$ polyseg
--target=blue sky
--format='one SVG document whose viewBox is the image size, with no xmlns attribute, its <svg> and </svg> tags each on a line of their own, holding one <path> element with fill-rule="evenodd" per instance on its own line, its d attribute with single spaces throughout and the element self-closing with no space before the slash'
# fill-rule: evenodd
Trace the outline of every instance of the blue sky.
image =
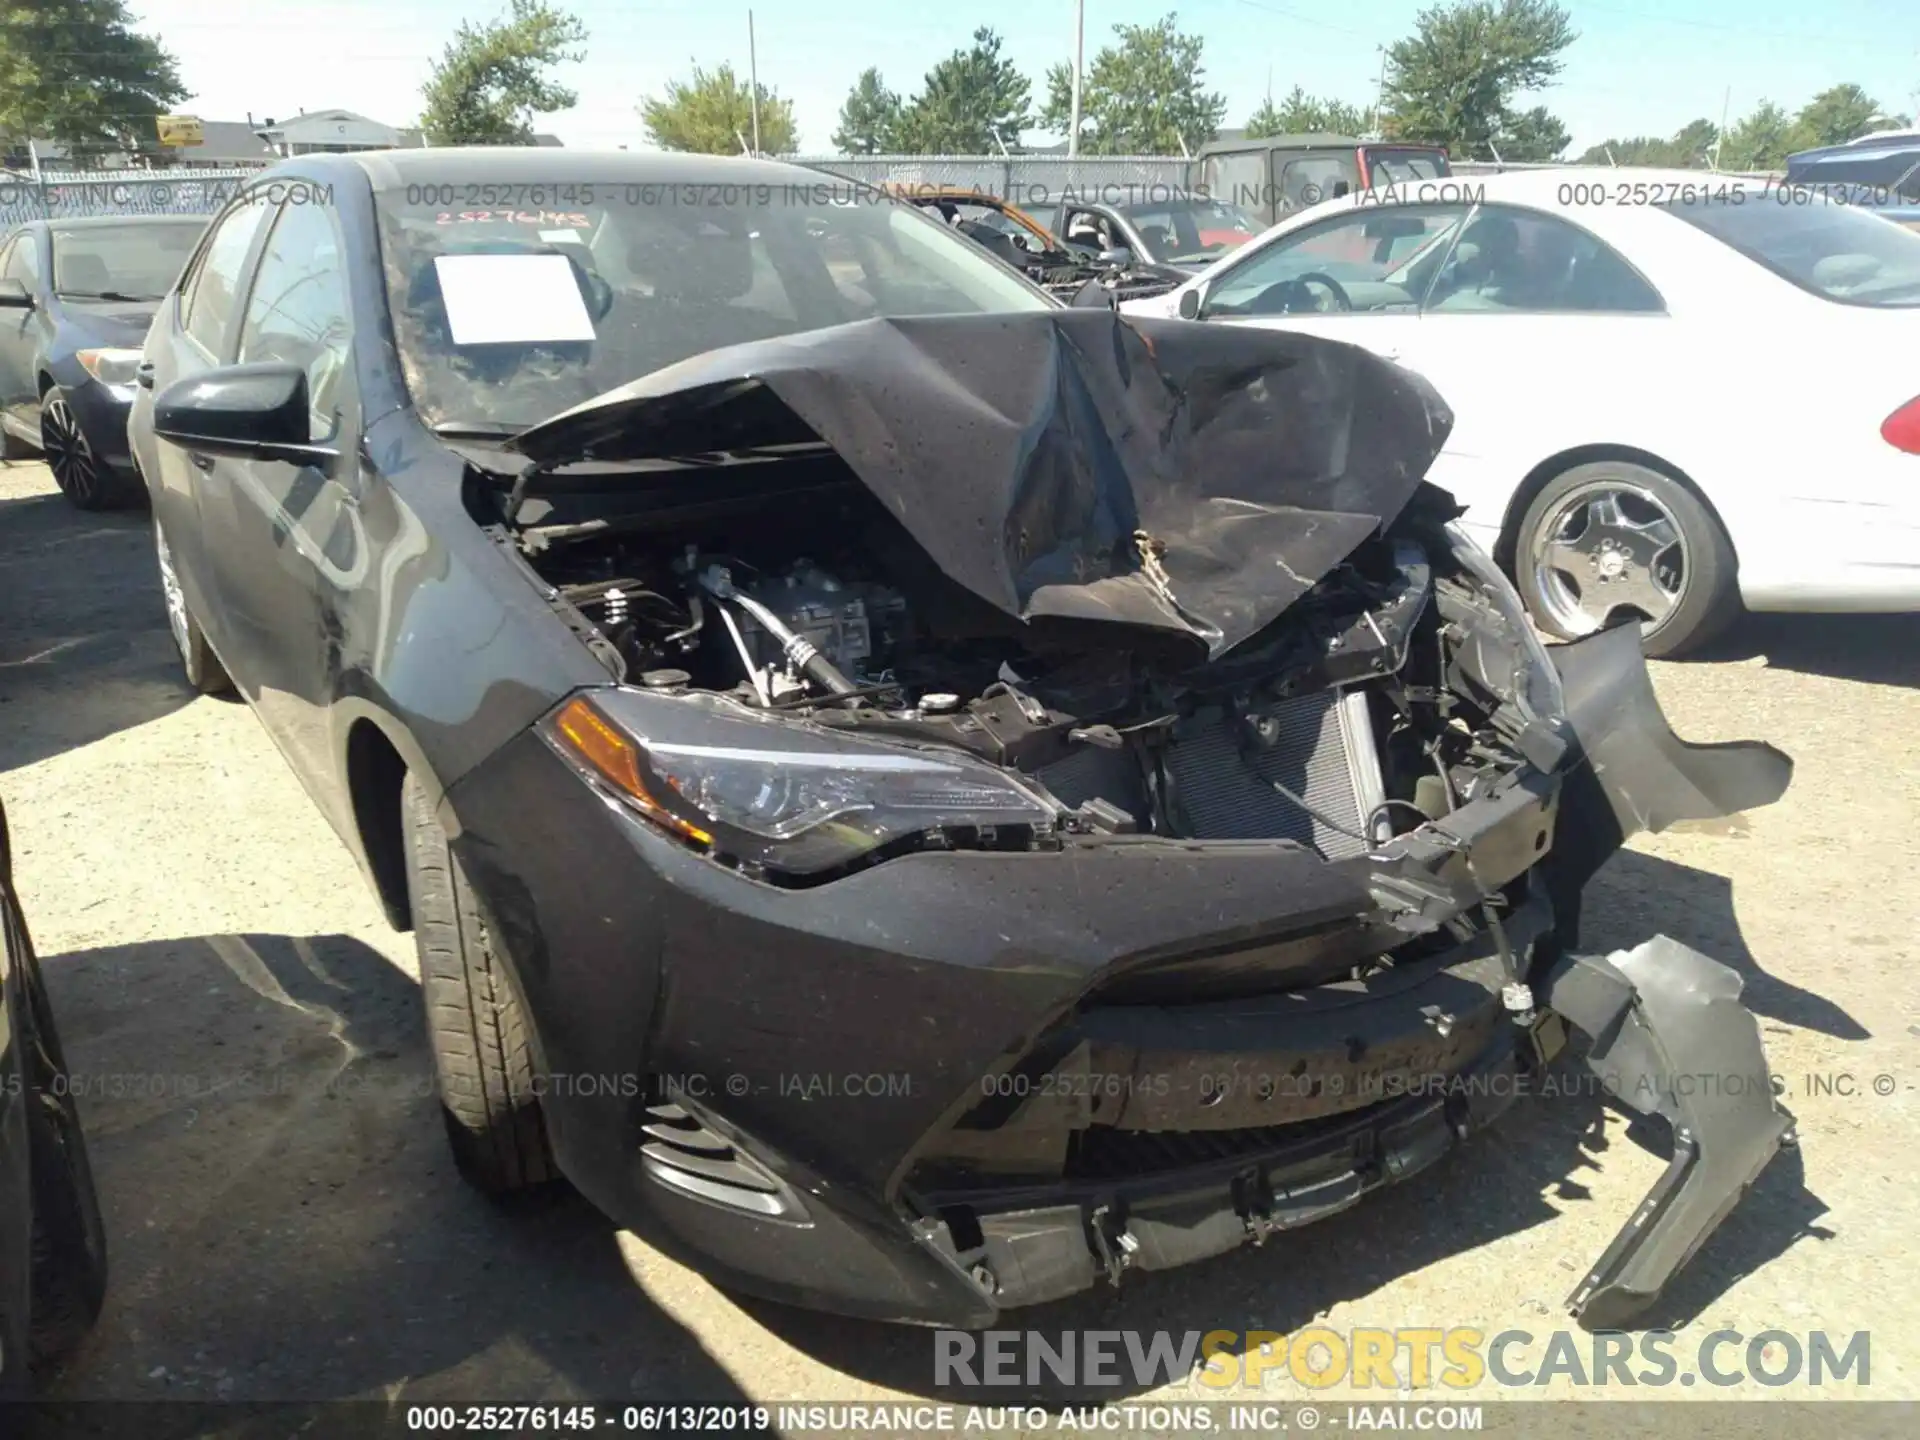
<svg viewBox="0 0 1920 1440">
<path fill-rule="evenodd" d="M 1572 130 L 1576 151 L 1607 136 L 1672 132 L 1697 115 L 1718 121 L 1728 92 L 1734 119 L 1767 97 L 1792 109 L 1830 83 L 1856 81 L 1888 107 L 1912 114 L 1920 105 L 1920 10 L 1911 0 L 1828 0 L 1817 12 L 1794 0 L 1569 0 L 1577 32 L 1560 84 L 1540 96 Z M 415 118 L 424 76 L 462 18 L 488 17 L 492 0 L 329 0 L 322 6 L 241 6 L 225 0 L 132 0 L 141 27 L 170 47 L 195 98 L 180 109 L 207 119 L 280 118 L 299 109 L 344 107 L 396 125 Z M 753 7 L 761 81 L 795 103 L 803 151 L 826 151 L 845 92 L 861 69 L 876 63 L 892 88 L 909 94 L 936 59 L 967 43 L 975 26 L 992 25 L 1040 93 L 1046 66 L 1072 57 L 1074 0 L 993 0 L 887 8 L 868 0 L 757 0 Z M 1229 98 L 1227 125 L 1241 124 L 1271 85 L 1277 96 L 1296 84 L 1364 106 L 1372 101 L 1379 70 L 1378 46 L 1411 32 L 1419 0 L 1350 0 L 1338 6 L 1304 0 L 1189 0 L 1174 7 L 1182 28 L 1205 36 L 1207 82 Z M 635 106 L 695 64 L 748 63 L 747 5 L 712 0 L 571 0 L 590 33 L 587 58 L 563 75 L 581 101 L 543 125 L 576 147 L 646 146 Z M 1086 0 L 1088 61 L 1119 23 L 1150 23 L 1168 10 L 1167 1 Z"/>
</svg>

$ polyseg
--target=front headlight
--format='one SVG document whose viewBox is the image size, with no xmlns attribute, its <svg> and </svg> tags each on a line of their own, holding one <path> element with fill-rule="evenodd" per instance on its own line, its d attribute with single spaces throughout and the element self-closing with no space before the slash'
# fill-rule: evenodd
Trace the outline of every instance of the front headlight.
<svg viewBox="0 0 1920 1440">
<path fill-rule="evenodd" d="M 734 862 L 802 876 L 838 867 L 892 841 L 940 830 L 1021 826 L 1044 832 L 1054 825 L 1055 808 L 1007 772 L 960 753 L 877 743 L 794 721 L 763 716 L 727 701 L 705 697 L 674 698 L 610 689 L 570 700 L 543 724 L 543 733 L 555 750 L 657 827 L 692 847 Z"/>
<path fill-rule="evenodd" d="M 76 351 L 76 358 L 89 375 L 102 384 L 118 388 L 135 384 L 137 370 L 143 359 L 142 351 L 136 349 L 114 348 L 95 348 Z"/>
<path fill-rule="evenodd" d="M 1510 676 L 1488 674 L 1487 679 L 1495 684 L 1506 681 L 1505 689 L 1531 717 L 1549 722 L 1564 716 L 1565 704 L 1561 676 L 1526 613 L 1524 601 L 1492 556 L 1456 521 L 1444 526 L 1454 559 L 1476 579 L 1515 640 L 1510 649 L 1513 659 Z M 1483 646 L 1482 656 L 1490 659 Z"/>
</svg>

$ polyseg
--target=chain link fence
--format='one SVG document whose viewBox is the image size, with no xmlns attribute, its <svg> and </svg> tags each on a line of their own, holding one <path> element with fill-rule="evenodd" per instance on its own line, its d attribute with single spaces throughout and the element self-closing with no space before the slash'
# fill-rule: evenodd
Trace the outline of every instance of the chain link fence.
<svg viewBox="0 0 1920 1440">
<path fill-rule="evenodd" d="M 836 177 L 858 183 L 960 188 L 993 195 L 1026 209 L 1040 209 L 1068 199 L 1114 204 L 1147 203 L 1168 198 L 1195 182 L 1195 164 L 1183 158 L 1162 156 L 1070 157 L 1058 155 L 873 155 L 780 157 Z M 221 170 L 43 172 L 40 176 L 0 171 L 0 229 L 32 220 L 104 215 L 214 214 L 259 170 L 236 168 Z M 1465 162 L 1455 165 L 1456 173 L 1479 175 L 1505 169 L 1542 168 L 1530 165 Z"/>
<path fill-rule="evenodd" d="M 960 188 L 992 195 L 1027 209 L 1070 199 L 1124 203 L 1143 203 L 1168 198 L 1189 183 L 1189 161 L 1175 156 L 1112 156 L 1098 157 L 1034 156 L 876 155 L 872 156 L 797 156 L 780 158 L 859 183 Z"/>
<path fill-rule="evenodd" d="M 35 220 L 117 215 L 213 214 L 260 172 L 252 169 L 159 172 L 142 170 L 114 172 L 43 172 L 38 176 L 0 171 L 0 228 Z"/>
</svg>

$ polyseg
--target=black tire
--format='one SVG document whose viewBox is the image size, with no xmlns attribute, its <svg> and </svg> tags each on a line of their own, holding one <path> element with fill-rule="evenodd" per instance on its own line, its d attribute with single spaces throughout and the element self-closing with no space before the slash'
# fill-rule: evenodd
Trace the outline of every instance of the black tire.
<svg viewBox="0 0 1920 1440">
<path fill-rule="evenodd" d="M 46 389 L 41 398 L 41 452 L 60 491 L 74 507 L 84 511 L 99 511 L 124 507 L 134 499 L 135 487 L 132 482 L 97 459 L 76 414 L 57 387 Z"/>
<path fill-rule="evenodd" d="M 528 1029 L 517 998 L 490 943 L 477 900 L 415 776 L 407 776 L 401 798 L 407 841 L 407 877 L 427 1026 L 434 1057 L 446 1131 L 458 1169 L 467 1181 L 488 1195 L 504 1196 L 542 1186 L 557 1178 L 536 1091 Z"/>
<path fill-rule="evenodd" d="M 156 553 L 169 628 L 181 661 L 184 678 L 190 687 L 203 694 L 220 695 L 233 693 L 234 683 L 213 651 L 180 588 L 164 533 L 156 516 L 154 522 Z"/>
<path fill-rule="evenodd" d="M 104 1302 L 107 1279 L 107 1243 L 82 1129 L 51 1009 L 31 959 L 21 966 L 22 1071 L 26 1078 L 27 1126 L 32 1202 L 30 1308 L 28 1339 L 29 1369 L 37 1380 L 46 1378 L 74 1351 L 96 1324 Z M 15 932 L 10 938 L 12 954 L 31 956 L 23 922 L 10 906 L 6 922 Z"/>
<path fill-rule="evenodd" d="M 1517 528 L 1513 553 L 1515 583 L 1538 627 L 1558 639 L 1570 640 L 1590 631 L 1569 622 L 1569 599 L 1564 580 L 1544 575 L 1535 558 L 1562 529 L 1569 507 L 1582 496 L 1615 486 L 1629 495 L 1638 513 L 1628 519 L 1641 522 L 1661 511 L 1679 537 L 1680 569 L 1669 611 L 1642 629 L 1642 651 L 1651 658 L 1677 657 L 1705 647 L 1743 613 L 1737 586 L 1737 560 L 1730 539 L 1706 505 L 1687 485 L 1659 471 L 1625 461 L 1606 460 L 1575 466 L 1554 477 L 1531 501 Z"/>
</svg>

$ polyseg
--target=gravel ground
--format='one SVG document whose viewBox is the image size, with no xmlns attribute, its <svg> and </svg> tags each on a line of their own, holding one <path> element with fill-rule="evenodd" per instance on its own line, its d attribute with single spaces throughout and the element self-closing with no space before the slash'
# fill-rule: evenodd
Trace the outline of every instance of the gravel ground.
<svg viewBox="0 0 1920 1440">
<path fill-rule="evenodd" d="M 462 1186 L 442 1143 L 408 937 L 391 934 L 349 859 L 244 705 L 190 695 L 177 678 L 143 514 L 85 516 L 68 509 L 37 464 L 0 469 L 0 786 L 15 835 L 16 871 L 77 1077 L 112 1246 L 113 1282 L 102 1326 L 58 1387 L 62 1397 L 854 1400 L 936 1394 L 928 1334 L 821 1318 L 725 1294 L 568 1198 L 503 1212 Z M 1796 756 L 1796 781 L 1782 804 L 1729 822 L 1635 842 L 1596 881 L 1588 940 L 1609 948 L 1664 930 L 1738 967 L 1799 1124 L 1801 1148 L 1783 1154 L 1669 1292 L 1679 1357 L 1710 1330 L 1872 1332 L 1871 1397 L 1920 1397 L 1920 1299 L 1917 1294 L 1920 971 L 1920 618 L 1750 620 L 1716 660 L 1655 668 L 1675 728 L 1692 739 L 1767 738 Z M 1250 1330 L 1461 1325 L 1546 1333 L 1561 1326 L 1560 1301 L 1662 1168 L 1612 1111 L 1584 1096 L 1530 1102 L 1448 1164 L 1293 1239 L 1044 1309 L 1022 1322 L 1036 1329 Z M 1834 1394 L 1748 1383 L 1666 1390 L 1674 1398 Z M 1306 1394 L 1281 1369 L 1266 1377 L 1270 1396 Z M 1595 1394 L 1559 1379 L 1533 1395 Z"/>
</svg>

